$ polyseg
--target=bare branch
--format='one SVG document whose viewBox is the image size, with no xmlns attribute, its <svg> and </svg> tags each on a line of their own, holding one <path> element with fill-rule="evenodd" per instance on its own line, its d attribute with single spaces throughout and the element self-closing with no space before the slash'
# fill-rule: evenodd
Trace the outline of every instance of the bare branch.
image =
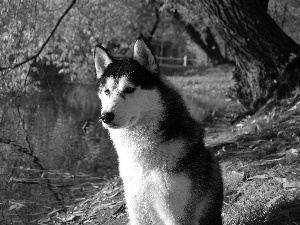
<svg viewBox="0 0 300 225">
<path fill-rule="evenodd" d="M 156 19 L 154 24 L 150 32 L 149 36 L 146 41 L 148 45 L 149 44 L 150 44 L 153 38 L 155 32 L 157 28 L 159 23 L 160 23 L 160 13 L 158 8 L 156 7 L 155 6 L 155 11 Z"/>
<path fill-rule="evenodd" d="M 33 60 L 34 61 L 30 64 L 32 65 L 36 60 L 45 47 L 48 43 L 51 38 L 54 34 L 60 24 L 65 16 L 66 16 L 71 9 L 74 5 L 76 2 L 76 0 L 73 0 L 72 2 L 62 15 L 58 20 L 55 26 L 46 40 L 41 47 L 37 53 L 29 57 L 25 60 L 21 62 L 14 65 L 15 66 L 5 67 L 0 67 L 0 71 L 8 69 L 12 70 Z"/>
<path fill-rule="evenodd" d="M 288 9 L 288 1 L 286 1 L 284 5 L 283 20 L 282 18 L 281 24 L 281 28 L 284 29 L 284 27 L 286 20 L 286 16 Z"/>
</svg>

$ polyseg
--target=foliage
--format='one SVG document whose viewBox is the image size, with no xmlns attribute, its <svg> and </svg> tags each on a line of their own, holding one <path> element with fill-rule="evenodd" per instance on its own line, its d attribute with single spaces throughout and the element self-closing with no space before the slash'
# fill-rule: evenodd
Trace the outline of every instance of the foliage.
<svg viewBox="0 0 300 225">
<path fill-rule="evenodd" d="M 46 47 L 39 56 L 37 60 L 38 65 L 44 64 L 53 65 L 60 68 L 60 73 L 69 74 L 71 80 L 86 83 L 94 79 L 94 73 L 92 59 L 92 48 L 97 42 L 107 46 L 111 51 L 123 49 L 123 54 L 126 52 L 129 46 L 138 35 L 140 33 L 147 34 L 151 29 L 155 16 L 155 7 L 149 3 L 142 0 L 135 1 L 131 0 L 122 1 L 118 0 L 108 1 L 101 1 L 92 0 L 88 1 L 78 1 L 62 22 Z M 0 2 L 1 14 L 0 27 L 0 41 L 3 43 L 0 48 L 1 72 L 1 92 L 18 90 L 20 87 L 24 86 L 25 82 L 30 83 L 29 78 L 30 72 L 37 72 L 35 67 L 31 65 L 32 60 L 27 63 L 12 70 L 3 68 L 11 67 L 27 59 L 37 53 L 53 29 L 56 23 L 71 1 L 61 0 L 49 1 L 45 0 L 39 1 L 12 1 L 4 0 Z"/>
<path fill-rule="evenodd" d="M 38 79 L 33 79 L 30 75 L 34 73 L 41 74 L 40 65 L 53 65 L 60 68 L 61 76 L 68 74 L 70 80 L 75 82 L 88 83 L 94 80 L 94 75 L 92 55 L 92 48 L 97 43 L 103 43 L 112 53 L 121 54 L 129 54 L 128 49 L 140 32 L 147 36 L 151 30 L 156 20 L 156 8 L 160 6 L 161 21 L 155 36 L 160 39 L 174 39 L 183 35 L 183 30 L 177 27 L 163 9 L 168 8 L 179 11 L 185 21 L 192 24 L 200 31 L 207 26 L 211 27 L 210 20 L 198 3 L 194 1 L 172 1 L 166 0 L 162 1 L 128 0 L 113 0 L 108 2 L 103 0 L 98 1 L 94 0 L 77 1 L 68 14 L 63 20 L 45 48 L 37 59 L 37 64 L 31 65 L 32 60 L 12 70 L 5 70 L 1 69 L 13 66 L 27 59 L 38 52 L 66 8 L 71 4 L 71 0 L 37 1 L 32 0 L 24 1 L 17 1 L 1 0 L 0 5 L 0 40 L 2 44 L 0 48 L 1 93 L 22 89 L 31 90 L 25 86 L 32 84 L 38 84 Z M 269 12 L 278 23 L 282 25 L 285 31 L 295 39 L 300 40 L 296 29 L 299 25 L 299 2 L 295 0 L 291 1 L 281 1 L 271 0 L 269 6 Z M 217 41 L 222 42 L 218 36 Z"/>
<path fill-rule="evenodd" d="M 229 112 L 225 109 L 235 110 L 239 112 L 240 108 L 236 102 L 232 101 L 225 96 L 229 88 L 233 86 L 232 75 L 233 66 L 224 65 L 219 67 L 211 68 L 207 68 L 202 71 L 195 69 L 191 69 L 182 74 L 186 76 L 173 76 L 167 77 L 177 88 L 181 90 L 183 96 L 186 101 L 191 113 L 197 120 L 202 121 L 206 121 L 212 119 L 212 116 L 220 118 L 224 116 Z M 200 72 L 201 76 L 198 76 Z"/>
<path fill-rule="evenodd" d="M 22 2 L 5 0 L 1 1 L 0 34 L 1 32 L 0 39 L 2 44 L 0 48 L 0 55 L 1 67 L 7 67 L 25 60 L 29 56 L 38 49 L 39 43 L 44 37 L 47 26 L 39 27 L 36 26 L 36 21 L 40 21 L 43 25 L 46 19 L 41 12 L 45 6 L 44 4 L 40 4 L 32 0 L 27 1 L 26 4 Z M 27 77 L 27 72 L 29 68 L 28 64 L 17 68 L 11 71 L 4 71 L 1 75 L 1 83 L 0 83 L 2 92 L 4 91 L 17 89 Z"/>
</svg>

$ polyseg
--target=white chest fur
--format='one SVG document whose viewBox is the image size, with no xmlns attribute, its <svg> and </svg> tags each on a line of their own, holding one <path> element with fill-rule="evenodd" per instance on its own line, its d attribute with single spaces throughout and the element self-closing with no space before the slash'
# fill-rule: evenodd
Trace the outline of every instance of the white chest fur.
<svg viewBox="0 0 300 225">
<path fill-rule="evenodd" d="M 134 130 L 121 129 L 115 130 L 110 130 L 110 134 L 116 148 L 119 158 L 120 174 L 123 180 L 127 205 L 129 212 L 131 223 L 136 224 L 176 224 L 174 219 L 182 214 L 184 206 L 188 201 L 190 197 L 190 193 L 191 182 L 185 174 L 171 174 L 166 172 L 173 167 L 176 163 L 184 154 L 184 144 L 181 140 L 177 140 L 161 143 L 158 137 L 153 133 L 153 129 L 140 126 Z"/>
<path fill-rule="evenodd" d="M 113 142 L 117 151 L 119 158 L 121 176 L 125 178 L 129 174 L 143 175 L 151 170 L 160 169 L 167 170 L 172 168 L 181 156 L 182 157 L 185 153 L 184 147 L 185 143 L 181 140 L 174 140 L 162 143 L 158 133 L 153 132 L 153 125 L 150 124 L 146 126 L 140 126 L 133 129 L 124 129 L 110 130 L 110 135 Z M 123 171 L 126 171 L 126 174 L 123 174 Z"/>
</svg>

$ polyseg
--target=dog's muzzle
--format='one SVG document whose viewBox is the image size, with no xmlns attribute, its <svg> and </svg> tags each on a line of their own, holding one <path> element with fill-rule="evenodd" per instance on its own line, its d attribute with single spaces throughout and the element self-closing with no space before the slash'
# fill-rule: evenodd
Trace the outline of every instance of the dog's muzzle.
<svg viewBox="0 0 300 225">
<path fill-rule="evenodd" d="M 113 112 L 106 112 L 108 113 L 103 113 L 100 118 L 104 123 L 108 124 L 112 123 L 113 119 L 114 121 L 115 116 Z"/>
</svg>

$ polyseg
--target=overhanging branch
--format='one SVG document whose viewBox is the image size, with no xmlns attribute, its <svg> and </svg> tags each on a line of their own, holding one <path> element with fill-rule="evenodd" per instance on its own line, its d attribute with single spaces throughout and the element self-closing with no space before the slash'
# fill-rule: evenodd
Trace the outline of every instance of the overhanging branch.
<svg viewBox="0 0 300 225">
<path fill-rule="evenodd" d="M 60 18 L 58 20 L 56 24 L 52 30 L 50 34 L 37 53 L 29 57 L 23 61 L 12 66 L 8 67 L 0 67 L 0 71 L 9 69 L 11 70 L 19 67 L 33 60 L 34 61 L 30 64 L 34 63 L 45 47 L 48 43 L 51 38 L 54 34 L 60 24 L 65 16 L 66 16 L 73 6 L 75 5 L 76 1 L 77 0 L 73 0 L 71 4 L 69 6 L 64 12 Z"/>
</svg>

